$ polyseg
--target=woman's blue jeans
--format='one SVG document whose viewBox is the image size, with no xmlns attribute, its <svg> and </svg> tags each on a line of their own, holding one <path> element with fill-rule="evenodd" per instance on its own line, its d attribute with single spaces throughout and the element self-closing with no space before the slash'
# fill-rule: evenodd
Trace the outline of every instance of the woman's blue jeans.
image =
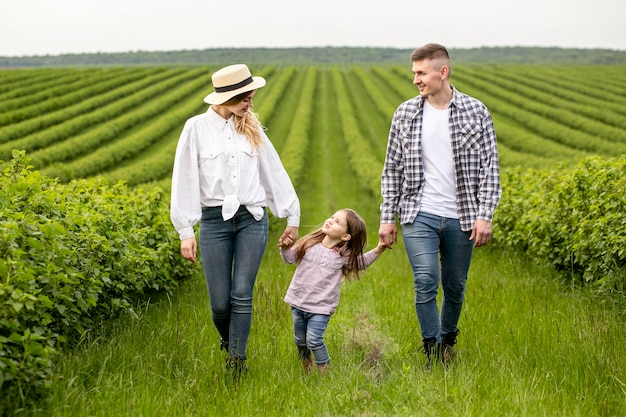
<svg viewBox="0 0 626 417">
<path fill-rule="evenodd" d="M 267 214 L 258 222 L 242 205 L 234 217 L 224 222 L 220 207 L 203 208 L 199 231 L 200 249 L 204 272 L 209 294 L 213 321 L 222 339 L 230 345 L 228 355 L 246 359 L 246 349 L 251 326 L 253 293 L 255 281 L 266 246 L 268 237 L 268 225 Z"/>
<path fill-rule="evenodd" d="M 475 241 L 468 240 L 471 233 L 462 231 L 458 220 L 420 212 L 413 223 L 402 225 L 402 233 L 408 258 L 411 265 L 414 279 L 415 299 L 415 308 L 421 330 L 422 340 L 436 338 L 440 343 L 442 334 L 456 332 L 464 298 L 467 278 Z M 440 315 L 438 312 L 437 298 L 440 280 L 443 292 Z"/>
<path fill-rule="evenodd" d="M 307 359 L 312 351 L 317 365 L 321 365 L 331 362 L 323 336 L 330 320 L 330 315 L 305 312 L 292 306 L 292 314 L 294 329 L 294 341 L 298 349 L 299 355 L 301 359 Z"/>
</svg>

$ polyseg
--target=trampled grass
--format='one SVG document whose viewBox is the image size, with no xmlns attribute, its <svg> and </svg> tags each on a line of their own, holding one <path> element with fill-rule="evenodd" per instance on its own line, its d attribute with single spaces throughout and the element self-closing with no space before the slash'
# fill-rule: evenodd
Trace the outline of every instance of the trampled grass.
<svg viewBox="0 0 626 417">
<path fill-rule="evenodd" d="M 224 368 L 225 354 L 219 351 L 218 336 L 211 323 L 206 287 L 201 275 L 171 296 L 154 301 L 141 312 L 139 320 L 127 318 L 111 324 L 102 336 L 86 342 L 58 363 L 64 379 L 55 382 L 51 401 L 26 414 L 64 416 L 614 416 L 622 415 L 626 399 L 626 345 L 624 341 L 624 309 L 603 296 L 562 284 L 549 269 L 534 265 L 530 259 L 494 248 L 477 250 L 472 267 L 466 302 L 460 325 L 458 356 L 449 368 L 438 366 L 429 372 L 424 370 L 425 356 L 419 352 L 419 330 L 413 307 L 412 284 L 402 247 L 386 252 L 358 281 L 344 284 L 341 303 L 327 330 L 326 339 L 332 359 L 331 371 L 324 376 L 303 374 L 293 346 L 289 308 L 282 300 L 294 268 L 284 264 L 270 242 L 257 284 L 253 325 L 249 347 L 249 373 L 234 383 Z"/>
</svg>

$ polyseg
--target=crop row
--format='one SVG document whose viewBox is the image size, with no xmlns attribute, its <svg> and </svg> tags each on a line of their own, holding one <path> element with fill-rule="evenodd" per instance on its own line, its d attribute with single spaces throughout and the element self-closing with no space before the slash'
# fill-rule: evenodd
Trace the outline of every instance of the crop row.
<svg viewBox="0 0 626 417">
<path fill-rule="evenodd" d="M 514 70 L 502 73 L 496 80 L 499 87 L 512 91 L 528 99 L 561 111 L 568 110 L 577 115 L 583 116 L 582 120 L 588 119 L 626 130 L 626 109 L 623 105 L 623 98 L 612 88 L 603 90 L 604 97 L 600 99 L 590 96 L 580 103 L 580 91 L 571 89 L 571 85 L 567 86 L 560 86 L 551 79 L 536 75 L 537 71 L 529 71 L 525 72 L 513 66 Z M 481 72 L 487 76 L 492 76 L 497 69 L 486 69 Z"/>
<path fill-rule="evenodd" d="M 461 90 L 481 99 L 489 108 L 494 116 L 497 132 L 499 127 L 497 120 L 503 121 L 510 125 L 516 125 L 521 126 L 526 130 L 553 142 L 562 144 L 570 148 L 582 150 L 590 154 L 600 154 L 604 156 L 619 155 L 626 153 L 626 143 L 620 143 L 626 131 L 604 124 L 596 123 L 595 127 L 602 126 L 601 132 L 581 129 L 586 121 L 585 117 L 548 105 L 526 97 L 520 92 L 511 91 L 504 86 L 499 86 L 499 79 L 495 75 L 486 77 L 482 74 L 482 70 L 471 70 L 467 68 L 457 68 L 453 75 L 454 85 Z M 538 147 L 535 153 L 543 156 L 543 150 Z M 527 151 L 531 154 L 530 149 L 535 143 L 530 142 Z M 580 94 L 580 103 L 584 102 L 584 95 Z"/>
<path fill-rule="evenodd" d="M 151 144 L 149 148 L 137 155 L 131 156 L 126 160 L 111 167 L 101 174 L 111 183 L 123 181 L 130 185 L 136 185 L 146 183 L 157 183 L 161 181 L 159 185 L 166 189 L 169 185 L 169 176 L 172 170 L 177 138 L 185 120 L 190 116 L 206 110 L 206 106 L 202 102 L 199 95 L 193 99 L 181 104 L 180 108 L 176 112 L 178 116 L 176 124 L 172 118 L 168 125 L 170 129 L 167 133 L 162 134 L 158 140 Z M 280 72 L 279 85 L 286 85 L 289 80 L 289 74 L 294 72 Z M 258 73 L 263 76 L 269 76 L 274 68 L 267 67 Z M 271 92 L 280 93 L 281 89 L 275 89 Z M 280 97 L 275 97 L 271 100 L 276 100 Z M 197 91 L 205 91 L 201 89 Z"/>
<path fill-rule="evenodd" d="M 605 106 L 601 112 L 596 112 L 595 108 L 576 103 L 571 107 L 566 103 L 556 102 L 553 95 L 541 92 L 541 85 L 532 87 L 522 86 L 517 82 L 507 80 L 502 77 L 498 78 L 491 77 L 489 82 L 480 81 L 480 85 L 483 90 L 488 90 L 489 94 L 505 100 L 510 104 L 537 115 L 561 124 L 585 134 L 605 138 L 609 137 L 618 142 L 626 143 L 626 125 L 624 115 L 612 111 Z M 473 81 L 477 80 L 476 74 L 468 73 L 464 71 L 461 75 L 461 79 Z M 600 113 L 604 116 L 596 116 Z"/>
<path fill-rule="evenodd" d="M 182 125 L 187 118 L 207 108 L 201 98 L 210 91 L 211 68 L 201 67 L 142 68 L 125 69 L 80 69 L 9 70 L 0 74 L 0 96 L 5 98 L 0 116 L 0 160 L 8 160 L 13 149 L 25 150 L 36 168 L 65 180 L 102 174 L 112 181 L 125 180 L 132 184 L 164 180 L 169 177 L 174 149 Z M 503 167 L 519 165 L 551 167 L 560 162 L 571 165 L 587 155 L 617 156 L 626 153 L 626 134 L 624 113 L 626 98 L 622 93 L 626 80 L 625 73 L 607 68 L 607 81 L 614 80 L 603 92 L 606 99 L 604 108 L 599 108 L 600 98 L 580 89 L 581 71 L 571 74 L 561 67 L 547 67 L 541 72 L 530 66 L 499 66 L 495 68 L 474 65 L 454 67 L 451 80 L 457 88 L 482 100 L 490 109 L 494 117 Z M 255 96 L 255 108 L 279 152 L 287 156 L 289 170 L 296 177 L 302 174 L 296 171 L 305 165 L 314 124 L 324 123 L 313 110 L 322 93 L 318 81 L 323 78 L 328 81 L 337 110 L 342 127 L 333 133 L 346 144 L 354 171 L 372 189 L 376 180 L 368 178 L 381 169 L 389 123 L 398 103 L 418 94 L 409 67 L 371 66 L 312 67 L 306 66 L 265 66 L 252 71 L 267 78 L 269 84 Z"/>
<path fill-rule="evenodd" d="M 313 102 L 317 71 L 315 67 L 310 67 L 307 71 L 303 89 L 300 95 L 300 99 L 296 108 L 293 114 L 295 123 L 291 124 L 286 140 L 282 147 L 282 159 L 284 159 L 284 165 L 292 180 L 296 184 L 299 182 L 305 163 L 310 137 L 309 130 L 313 117 Z"/>
<path fill-rule="evenodd" d="M 88 87 L 81 88 L 76 91 L 49 99 L 44 99 L 40 101 L 29 99 L 29 103 L 15 111 L 5 112 L 0 115 L 0 126 L 9 126 L 0 128 L 2 143 L 31 134 L 39 130 L 49 127 L 93 110 L 99 107 L 117 100 L 142 88 L 142 82 L 148 81 L 150 75 L 164 71 L 154 68 L 140 71 L 134 71 L 122 73 L 117 76 L 107 80 L 99 79 Z"/>
<path fill-rule="evenodd" d="M 341 120 L 343 137 L 347 144 L 348 148 L 348 156 L 353 170 L 356 174 L 359 181 L 376 196 L 378 194 L 380 186 L 380 174 L 382 166 L 375 153 L 371 151 L 371 147 L 365 138 L 361 135 L 361 131 L 355 114 L 352 110 L 353 106 L 350 101 L 341 72 L 335 68 L 333 74 L 334 85 L 337 92 L 338 108 Z"/>
<path fill-rule="evenodd" d="M 38 109 L 40 113 L 49 109 L 54 109 L 64 105 L 64 100 L 77 101 L 72 95 L 78 95 L 77 100 L 84 99 L 89 93 L 90 87 L 97 83 L 99 84 L 110 79 L 115 79 L 123 71 L 120 69 L 113 69 L 108 71 L 90 72 L 86 72 L 83 74 L 69 74 L 58 80 L 53 86 L 45 85 L 42 86 L 38 85 L 30 86 L 25 91 L 13 90 L 13 92 L 18 92 L 21 96 L 11 99 L 3 98 L 0 102 L 0 111 L 3 115 L 5 120 L 10 115 L 9 122 L 13 123 L 33 116 Z M 0 125 L 4 125 L 8 121 L 3 120 Z"/>
<path fill-rule="evenodd" d="M 109 93 L 105 93 L 94 97 L 92 101 L 85 103 L 80 101 L 68 108 L 62 107 L 53 115 L 56 117 L 54 125 L 14 139 L 0 145 L 0 159 L 9 160 L 13 149 L 26 150 L 29 154 L 36 150 L 61 143 L 65 140 L 79 135 L 97 126 L 105 126 L 112 120 L 133 109 L 139 108 L 148 101 L 177 82 L 188 76 L 184 70 L 176 69 L 162 75 L 148 76 L 144 80 L 133 82 L 122 88 L 122 94 L 112 101 L 107 101 Z M 39 118 L 29 119 L 29 126 L 22 126 L 27 130 L 32 130 L 31 125 L 39 125 Z M 84 107 L 90 108 L 88 112 L 82 113 Z M 4 129 L 0 131 L 0 137 L 5 136 Z M 80 114 L 74 115 L 74 108 Z M 10 129 L 15 125 L 11 125 L 6 128 Z"/>
</svg>

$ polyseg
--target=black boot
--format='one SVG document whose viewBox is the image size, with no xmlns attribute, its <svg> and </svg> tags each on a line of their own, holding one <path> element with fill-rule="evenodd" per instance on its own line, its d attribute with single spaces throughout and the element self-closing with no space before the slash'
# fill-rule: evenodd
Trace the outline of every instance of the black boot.
<svg viewBox="0 0 626 417">
<path fill-rule="evenodd" d="M 237 380 L 242 374 L 247 372 L 248 370 L 246 363 L 246 359 L 234 356 L 230 356 L 226 361 L 226 370 L 232 373 L 233 380 Z"/>
<path fill-rule="evenodd" d="M 459 333 L 458 328 L 457 331 L 448 333 L 443 335 L 442 336 L 441 351 L 439 355 L 442 362 L 447 366 L 454 357 L 455 355 L 454 345 L 458 342 L 456 339 Z"/>
<path fill-rule="evenodd" d="M 438 354 L 437 341 L 435 337 L 429 338 L 423 339 L 423 346 L 422 348 L 427 358 L 427 362 L 425 366 L 425 370 L 431 370 L 432 361 L 437 359 Z"/>
<path fill-rule="evenodd" d="M 229 346 L 229 342 L 225 340 L 222 338 L 220 338 L 220 350 L 223 350 L 228 353 Z"/>
</svg>

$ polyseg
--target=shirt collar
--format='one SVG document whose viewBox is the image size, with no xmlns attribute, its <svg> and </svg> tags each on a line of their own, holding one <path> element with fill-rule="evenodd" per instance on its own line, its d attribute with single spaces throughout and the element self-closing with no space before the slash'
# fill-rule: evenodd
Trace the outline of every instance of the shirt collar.
<svg viewBox="0 0 626 417">
<path fill-rule="evenodd" d="M 207 112 L 210 121 L 220 130 L 224 130 L 229 124 L 233 125 L 234 115 L 231 115 L 229 119 L 225 119 L 221 116 L 210 106 Z"/>
<path fill-rule="evenodd" d="M 460 107 L 462 104 L 462 102 L 459 96 L 459 94 L 458 92 L 453 85 L 450 85 L 451 88 L 453 93 L 452 99 L 451 99 L 450 103 L 451 107 L 453 105 L 456 107 Z"/>
<path fill-rule="evenodd" d="M 450 87 L 452 90 L 453 94 L 452 98 L 450 102 L 450 106 L 460 107 L 462 104 L 462 102 L 459 96 L 458 90 L 451 84 Z M 425 100 L 422 96 L 419 96 L 417 106 L 417 111 L 418 113 L 423 111 L 424 104 Z"/>
</svg>

